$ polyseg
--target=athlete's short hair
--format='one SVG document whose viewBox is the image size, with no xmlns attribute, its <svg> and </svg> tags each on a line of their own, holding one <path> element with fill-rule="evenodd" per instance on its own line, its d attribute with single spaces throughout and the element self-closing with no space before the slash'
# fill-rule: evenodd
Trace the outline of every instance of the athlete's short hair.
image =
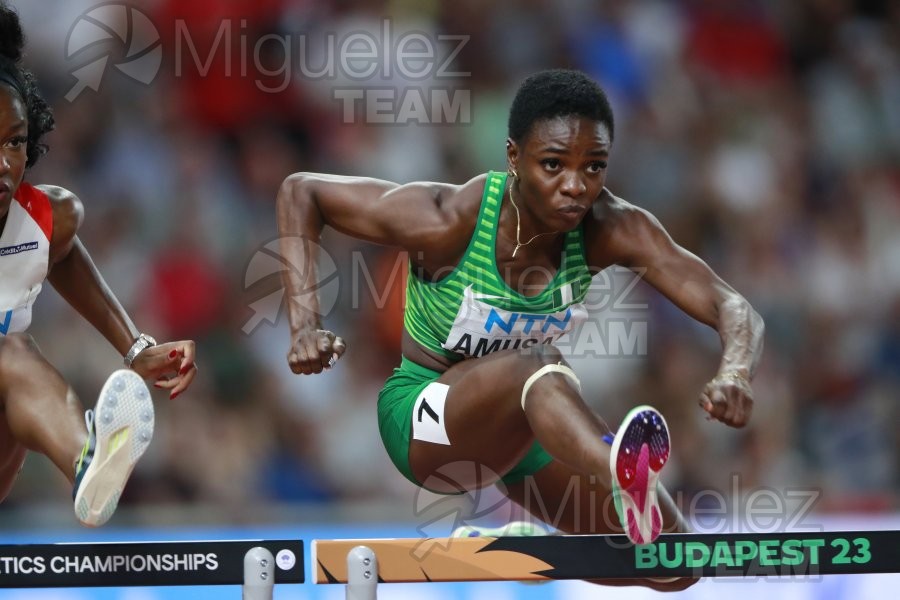
<svg viewBox="0 0 900 600">
<path fill-rule="evenodd" d="M 28 124 L 26 167 L 32 167 L 49 148 L 40 141 L 44 135 L 54 129 L 55 123 L 51 109 L 39 92 L 36 81 L 32 73 L 21 66 L 25 42 L 25 38 L 18 15 L 15 11 L 4 3 L 0 2 L 0 82 L 18 95 L 26 108 Z"/>
<path fill-rule="evenodd" d="M 611 141 L 614 136 L 614 121 L 612 109 L 605 93 L 595 81 L 581 71 L 562 69 L 553 69 L 535 73 L 524 80 L 518 89 L 511 106 L 508 124 L 508 137 L 519 144 L 529 134 L 535 122 L 560 117 L 574 116 L 587 118 L 605 124 L 609 132 Z"/>
</svg>

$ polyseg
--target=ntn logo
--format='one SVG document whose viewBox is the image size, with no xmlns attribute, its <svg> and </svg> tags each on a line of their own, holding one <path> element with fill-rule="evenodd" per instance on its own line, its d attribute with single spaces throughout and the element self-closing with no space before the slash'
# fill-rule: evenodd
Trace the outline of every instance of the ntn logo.
<svg viewBox="0 0 900 600">
<path fill-rule="evenodd" d="M 572 315 L 571 309 L 567 309 L 562 317 L 558 317 L 559 313 L 549 314 L 537 314 L 509 312 L 492 308 L 484 324 L 484 330 L 490 334 L 495 326 L 509 334 L 513 332 L 517 325 L 524 324 L 521 329 L 522 333 L 529 334 L 536 325 L 540 325 L 540 332 L 547 333 L 552 326 L 565 332 L 570 322 Z"/>
</svg>

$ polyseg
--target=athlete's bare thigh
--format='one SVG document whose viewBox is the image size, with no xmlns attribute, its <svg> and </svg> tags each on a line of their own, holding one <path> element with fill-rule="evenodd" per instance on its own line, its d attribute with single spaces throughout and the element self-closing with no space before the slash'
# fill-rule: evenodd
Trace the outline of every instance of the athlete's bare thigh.
<svg viewBox="0 0 900 600">
<path fill-rule="evenodd" d="M 456 492 L 492 484 L 521 460 L 534 442 L 534 436 L 521 404 L 521 398 L 524 381 L 544 365 L 563 361 L 559 351 L 550 345 L 527 352 L 517 350 L 495 352 L 484 357 L 463 361 L 454 365 L 439 377 L 438 383 L 448 386 L 442 423 L 451 444 L 434 443 L 411 438 L 409 458 L 412 470 L 419 482 L 436 491 Z M 424 410 L 421 415 L 414 414 L 413 418 L 433 418 Z"/>
</svg>

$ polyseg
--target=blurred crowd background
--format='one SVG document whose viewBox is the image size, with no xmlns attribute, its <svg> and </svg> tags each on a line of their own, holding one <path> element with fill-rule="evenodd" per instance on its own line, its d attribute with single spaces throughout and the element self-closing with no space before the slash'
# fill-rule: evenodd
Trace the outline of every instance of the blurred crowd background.
<svg viewBox="0 0 900 600">
<path fill-rule="evenodd" d="M 349 350 L 337 368 L 318 377 L 293 376 L 287 366 L 288 333 L 284 315 L 262 322 L 252 304 L 269 296 L 278 282 L 278 267 L 247 272 L 275 237 L 274 198 L 284 177 L 299 170 L 362 175 L 403 182 L 422 180 L 462 182 L 489 169 L 504 170 L 507 110 L 516 87 L 527 74 L 548 67 L 579 67 L 595 77 L 611 97 L 618 123 L 607 184 L 614 193 L 655 213 L 679 243 L 699 255 L 750 300 L 767 321 L 766 354 L 754 384 L 756 404 L 751 426 L 738 431 L 705 420 L 696 399 L 719 365 L 719 338 L 640 284 L 627 292 L 628 312 L 610 304 L 597 319 L 647 322 L 648 342 L 640 356 L 572 356 L 591 404 L 613 427 L 634 404 L 650 403 L 665 413 L 673 432 L 675 460 L 664 480 L 685 506 L 706 489 L 737 499 L 756 489 L 821 490 L 817 511 L 896 512 L 900 494 L 900 4 L 886 0 L 638 0 L 476 1 L 151 0 L 128 3 L 149 17 L 161 36 L 162 70 L 148 86 L 109 68 L 99 88 L 66 101 L 81 56 L 66 57 L 67 32 L 97 1 L 14 0 L 29 35 L 28 62 L 58 119 L 48 154 L 27 178 L 72 189 L 86 204 L 86 220 L 80 235 L 104 276 L 141 328 L 161 340 L 192 338 L 198 342 L 199 375 L 192 389 L 172 403 L 159 393 L 157 435 L 128 488 L 122 506 L 151 516 L 171 507 L 206 507 L 231 521 L 265 519 L 272 507 L 385 507 L 412 518 L 415 489 L 392 468 L 378 437 L 375 413 L 376 391 L 399 361 L 403 259 L 395 252 L 327 233 L 322 241 L 334 263 L 323 266 L 336 304 L 324 324 L 348 340 Z M 397 32 L 470 36 L 451 64 L 456 77 L 407 82 L 395 73 L 359 82 L 304 74 L 326 58 L 330 41 L 357 31 L 380 36 L 386 22 Z M 120 357 L 48 287 L 39 300 L 31 333 L 88 406 Z M 470 123 L 371 125 L 362 113 L 349 120 L 333 89 L 352 87 L 470 90 Z M 68 510 L 66 483 L 45 458 L 32 456 L 3 512 L 46 506 Z M 271 43 L 254 59 L 253 45 L 267 34 L 294 37 L 289 83 L 276 93 L 262 91 L 286 79 L 270 73 L 284 58 L 284 47 Z M 192 56 L 174 51 L 178 34 L 187 31 L 201 58 L 212 56 L 205 76 Z M 212 52 L 224 21 L 234 23 L 232 39 Z M 617 290 L 630 288 L 628 278 L 616 273 Z M 438 46 L 446 57 L 456 44 L 446 40 Z"/>
</svg>

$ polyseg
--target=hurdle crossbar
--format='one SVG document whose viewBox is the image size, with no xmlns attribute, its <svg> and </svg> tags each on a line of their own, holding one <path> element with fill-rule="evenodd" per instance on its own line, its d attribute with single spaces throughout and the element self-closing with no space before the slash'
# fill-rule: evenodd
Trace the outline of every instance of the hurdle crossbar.
<svg viewBox="0 0 900 600">
<path fill-rule="evenodd" d="M 0 545 L 0 588 L 20 588 L 146 586 L 241 585 L 246 599 L 271 599 L 271 588 L 277 583 L 304 583 L 303 546 L 301 540 L 241 540 L 237 541 L 176 541 Z"/>
<path fill-rule="evenodd" d="M 313 540 L 311 550 L 315 583 L 348 583 L 348 570 L 357 583 L 372 580 L 379 582 L 519 581 L 694 577 L 807 577 L 820 575 L 900 572 L 900 531 L 846 531 L 838 532 L 747 534 L 664 534 L 650 545 L 634 546 L 622 535 L 565 535 L 538 537 L 503 537 L 343 540 Z"/>
</svg>

